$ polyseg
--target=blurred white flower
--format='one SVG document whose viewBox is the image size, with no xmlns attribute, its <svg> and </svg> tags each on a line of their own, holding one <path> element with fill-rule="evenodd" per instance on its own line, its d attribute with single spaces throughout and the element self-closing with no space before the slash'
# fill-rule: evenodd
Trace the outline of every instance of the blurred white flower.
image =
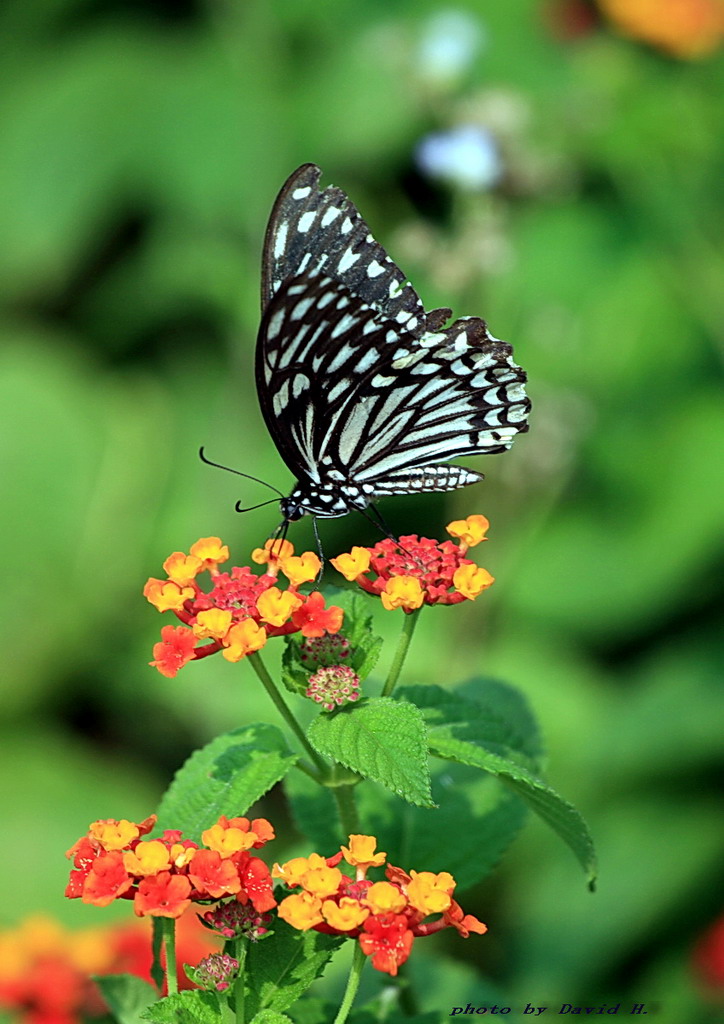
<svg viewBox="0 0 724 1024">
<path fill-rule="evenodd" d="M 478 191 L 490 188 L 501 179 L 503 168 L 498 146 L 492 134 L 484 127 L 472 124 L 461 124 L 447 131 L 425 136 L 416 147 L 415 160 L 420 171 L 427 176 L 445 181 L 449 185 L 470 191 Z"/>
<path fill-rule="evenodd" d="M 453 9 L 440 11 L 428 19 L 424 26 L 417 57 L 419 74 L 423 77 L 442 84 L 454 82 L 468 69 L 480 51 L 485 39 L 482 25 L 470 12 Z"/>
</svg>

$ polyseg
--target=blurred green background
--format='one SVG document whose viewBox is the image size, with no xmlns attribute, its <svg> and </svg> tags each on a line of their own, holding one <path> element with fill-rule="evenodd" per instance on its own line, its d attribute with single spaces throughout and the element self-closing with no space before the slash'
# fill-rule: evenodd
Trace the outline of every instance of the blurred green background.
<svg viewBox="0 0 724 1024">
<path fill-rule="evenodd" d="M 79 926 L 113 914 L 64 902 L 65 850 L 95 817 L 145 817 L 188 752 L 221 730 L 275 715 L 249 669 L 211 658 L 167 681 L 147 666 L 163 619 L 142 599 L 141 588 L 168 555 L 202 536 L 220 535 L 241 565 L 278 523 L 274 506 L 237 516 L 233 503 L 263 501 L 266 489 L 199 464 L 196 451 L 288 490 L 292 483 L 262 424 L 252 383 L 261 242 L 272 200 L 289 172 L 312 160 L 356 202 L 377 237 L 410 277 L 427 305 L 486 317 L 494 334 L 511 341 L 530 378 L 531 429 L 506 456 L 475 461 L 486 483 L 453 495 L 385 501 L 381 509 L 393 531 L 440 536 L 449 519 L 480 511 L 491 519 L 490 541 L 477 555 L 498 581 L 474 606 L 429 611 L 417 635 L 406 679 L 447 683 L 484 672 L 522 688 L 544 724 L 553 785 L 584 812 L 599 848 L 602 881 L 592 897 L 569 853 L 541 824 L 530 822 L 494 876 L 462 902 L 489 923 L 489 936 L 462 944 L 421 989 L 422 1009 L 465 1004 L 491 984 L 506 1005 L 615 1002 L 658 1004 L 660 1022 L 699 1022 L 715 1011 L 690 967 L 691 949 L 722 907 L 724 816 L 715 774 L 722 761 L 721 602 L 724 407 L 721 400 L 722 62 L 711 53 L 695 60 L 622 35 L 603 13 L 577 0 L 509 3 L 352 0 L 315 4 L 287 1 L 8 0 L 0 11 L 0 414 L 4 423 L 0 504 L 3 517 L 3 711 L 0 765 L 4 807 L 2 924 L 43 909 Z M 320 524 L 327 555 L 378 539 L 361 516 Z M 286 805 L 275 793 L 262 809 L 284 827 Z M 314 546 L 308 522 L 291 531 L 298 549 Z M 395 616 L 379 618 L 389 637 L 400 627 Z"/>
</svg>

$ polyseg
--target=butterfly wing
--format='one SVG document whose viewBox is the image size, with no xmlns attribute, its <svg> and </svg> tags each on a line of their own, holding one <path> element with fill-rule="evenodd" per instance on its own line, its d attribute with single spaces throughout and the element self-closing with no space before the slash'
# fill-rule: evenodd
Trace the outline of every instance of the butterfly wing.
<svg viewBox="0 0 724 1024">
<path fill-rule="evenodd" d="M 428 330 L 417 337 L 353 294 L 343 282 L 329 277 L 305 273 L 281 282 L 268 304 L 262 322 L 257 350 L 257 381 L 265 420 L 283 458 L 298 479 L 319 483 L 331 478 L 361 484 L 372 495 L 413 490 L 447 490 L 480 477 L 434 463 L 459 456 L 504 451 L 517 433 L 526 430 L 529 402 L 522 389 L 526 374 L 512 361 L 512 347 L 491 337 L 480 318 L 460 319 L 447 329 Z M 433 316 L 434 326 L 439 328 L 440 316 Z M 425 468 L 424 474 L 409 471 Z"/>
<path fill-rule="evenodd" d="M 341 189 L 332 186 L 319 190 L 321 171 L 315 164 L 305 164 L 296 170 L 282 187 L 272 210 L 265 237 L 262 264 L 262 314 L 284 281 L 305 273 L 312 277 L 319 275 L 331 277 L 344 284 L 356 298 L 402 326 L 410 333 L 422 333 L 426 320 L 425 310 L 416 292 L 380 244 L 376 242 L 356 208 Z"/>
</svg>

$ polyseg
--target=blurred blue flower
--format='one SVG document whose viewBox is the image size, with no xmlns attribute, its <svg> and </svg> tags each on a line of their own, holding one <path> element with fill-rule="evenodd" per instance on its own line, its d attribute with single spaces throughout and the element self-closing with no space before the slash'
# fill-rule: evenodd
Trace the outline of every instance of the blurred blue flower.
<svg viewBox="0 0 724 1024">
<path fill-rule="evenodd" d="M 486 128 L 472 124 L 462 124 L 443 132 L 430 134 L 424 137 L 416 147 L 415 160 L 420 171 L 426 176 L 444 181 L 451 186 L 470 191 L 476 191 L 491 188 L 500 180 L 503 170 L 502 162 L 496 140 Z"/>
<path fill-rule="evenodd" d="M 439 11 L 426 22 L 418 53 L 419 71 L 423 77 L 442 82 L 451 82 L 463 74 L 470 66 L 480 50 L 484 39 L 484 32 L 480 22 L 469 12 L 452 9 Z"/>
</svg>

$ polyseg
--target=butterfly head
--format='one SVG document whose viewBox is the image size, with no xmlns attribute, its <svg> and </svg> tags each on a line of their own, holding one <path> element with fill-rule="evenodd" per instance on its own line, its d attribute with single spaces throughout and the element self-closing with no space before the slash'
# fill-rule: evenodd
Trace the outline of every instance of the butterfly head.
<svg viewBox="0 0 724 1024">
<path fill-rule="evenodd" d="M 287 522 L 297 521 L 306 515 L 322 518 L 333 518 L 343 516 L 354 510 L 364 510 L 369 504 L 369 496 L 359 487 L 353 484 L 339 484 L 336 480 L 315 484 L 308 482 L 299 482 L 289 496 L 281 499 L 280 506 L 282 514 Z"/>
</svg>

